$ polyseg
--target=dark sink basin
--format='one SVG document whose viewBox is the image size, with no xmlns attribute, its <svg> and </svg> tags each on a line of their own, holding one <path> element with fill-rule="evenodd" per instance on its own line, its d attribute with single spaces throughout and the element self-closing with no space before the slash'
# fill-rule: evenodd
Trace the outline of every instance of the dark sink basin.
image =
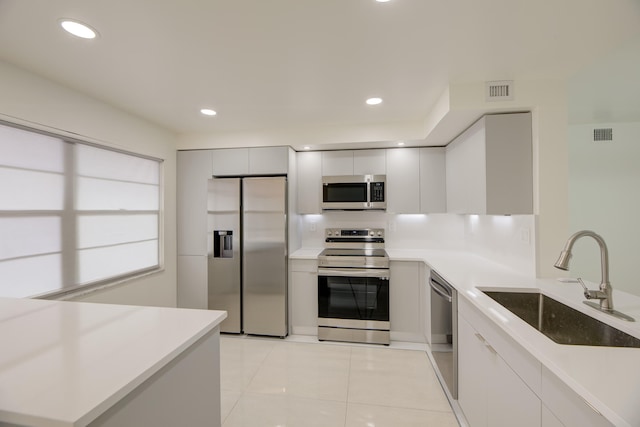
<svg viewBox="0 0 640 427">
<path fill-rule="evenodd" d="M 538 292 L 486 291 L 482 291 L 487 295 L 555 342 L 561 344 L 595 346 L 628 347 L 640 348 L 640 339 L 632 336 Z"/>
</svg>

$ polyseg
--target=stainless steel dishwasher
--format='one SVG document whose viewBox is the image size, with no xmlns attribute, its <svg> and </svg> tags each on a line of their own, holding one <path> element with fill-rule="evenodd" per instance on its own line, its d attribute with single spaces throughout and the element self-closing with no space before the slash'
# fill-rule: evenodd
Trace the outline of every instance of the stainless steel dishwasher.
<svg viewBox="0 0 640 427">
<path fill-rule="evenodd" d="M 458 363 L 457 350 L 458 346 L 457 337 L 457 291 L 437 273 L 432 270 L 430 276 L 431 300 L 431 353 L 441 377 L 453 399 L 458 399 Z"/>
</svg>

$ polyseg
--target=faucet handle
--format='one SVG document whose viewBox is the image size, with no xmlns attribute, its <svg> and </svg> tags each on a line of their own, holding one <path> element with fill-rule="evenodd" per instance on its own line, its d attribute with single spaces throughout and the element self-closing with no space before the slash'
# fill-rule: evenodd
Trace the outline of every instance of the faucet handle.
<svg viewBox="0 0 640 427">
<path fill-rule="evenodd" d="M 600 298 L 599 297 L 598 291 L 592 291 L 588 289 L 584 282 L 581 278 L 563 278 L 558 280 L 564 283 L 578 283 L 582 286 L 584 295 L 586 299 Z"/>
<path fill-rule="evenodd" d="M 591 299 L 591 295 L 589 290 L 581 278 L 576 278 L 576 281 L 583 287 L 584 293 L 585 298 L 590 299 Z"/>
<path fill-rule="evenodd" d="M 584 295 L 586 299 L 591 300 L 589 299 L 594 299 L 603 300 L 609 298 L 608 296 L 605 292 L 597 290 L 589 290 L 584 283 L 581 278 L 576 278 L 577 282 L 581 284 L 584 290 Z"/>
</svg>

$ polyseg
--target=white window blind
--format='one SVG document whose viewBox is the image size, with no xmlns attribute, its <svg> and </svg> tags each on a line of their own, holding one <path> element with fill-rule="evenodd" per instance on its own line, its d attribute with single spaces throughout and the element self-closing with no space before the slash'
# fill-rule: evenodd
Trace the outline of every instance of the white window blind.
<svg viewBox="0 0 640 427">
<path fill-rule="evenodd" d="M 159 267 L 160 191 L 160 161 L 154 160 L 8 126 L 0 125 L 0 296 L 23 297 L 63 292 L 103 282 Z"/>
</svg>

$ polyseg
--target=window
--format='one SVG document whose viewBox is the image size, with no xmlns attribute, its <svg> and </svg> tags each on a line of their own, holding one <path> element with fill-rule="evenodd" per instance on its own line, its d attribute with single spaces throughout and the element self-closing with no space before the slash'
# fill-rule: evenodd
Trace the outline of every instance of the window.
<svg viewBox="0 0 640 427">
<path fill-rule="evenodd" d="M 158 268 L 160 264 L 160 214 L 160 161 L 0 124 L 0 297 L 24 297 L 60 293 Z"/>
</svg>

